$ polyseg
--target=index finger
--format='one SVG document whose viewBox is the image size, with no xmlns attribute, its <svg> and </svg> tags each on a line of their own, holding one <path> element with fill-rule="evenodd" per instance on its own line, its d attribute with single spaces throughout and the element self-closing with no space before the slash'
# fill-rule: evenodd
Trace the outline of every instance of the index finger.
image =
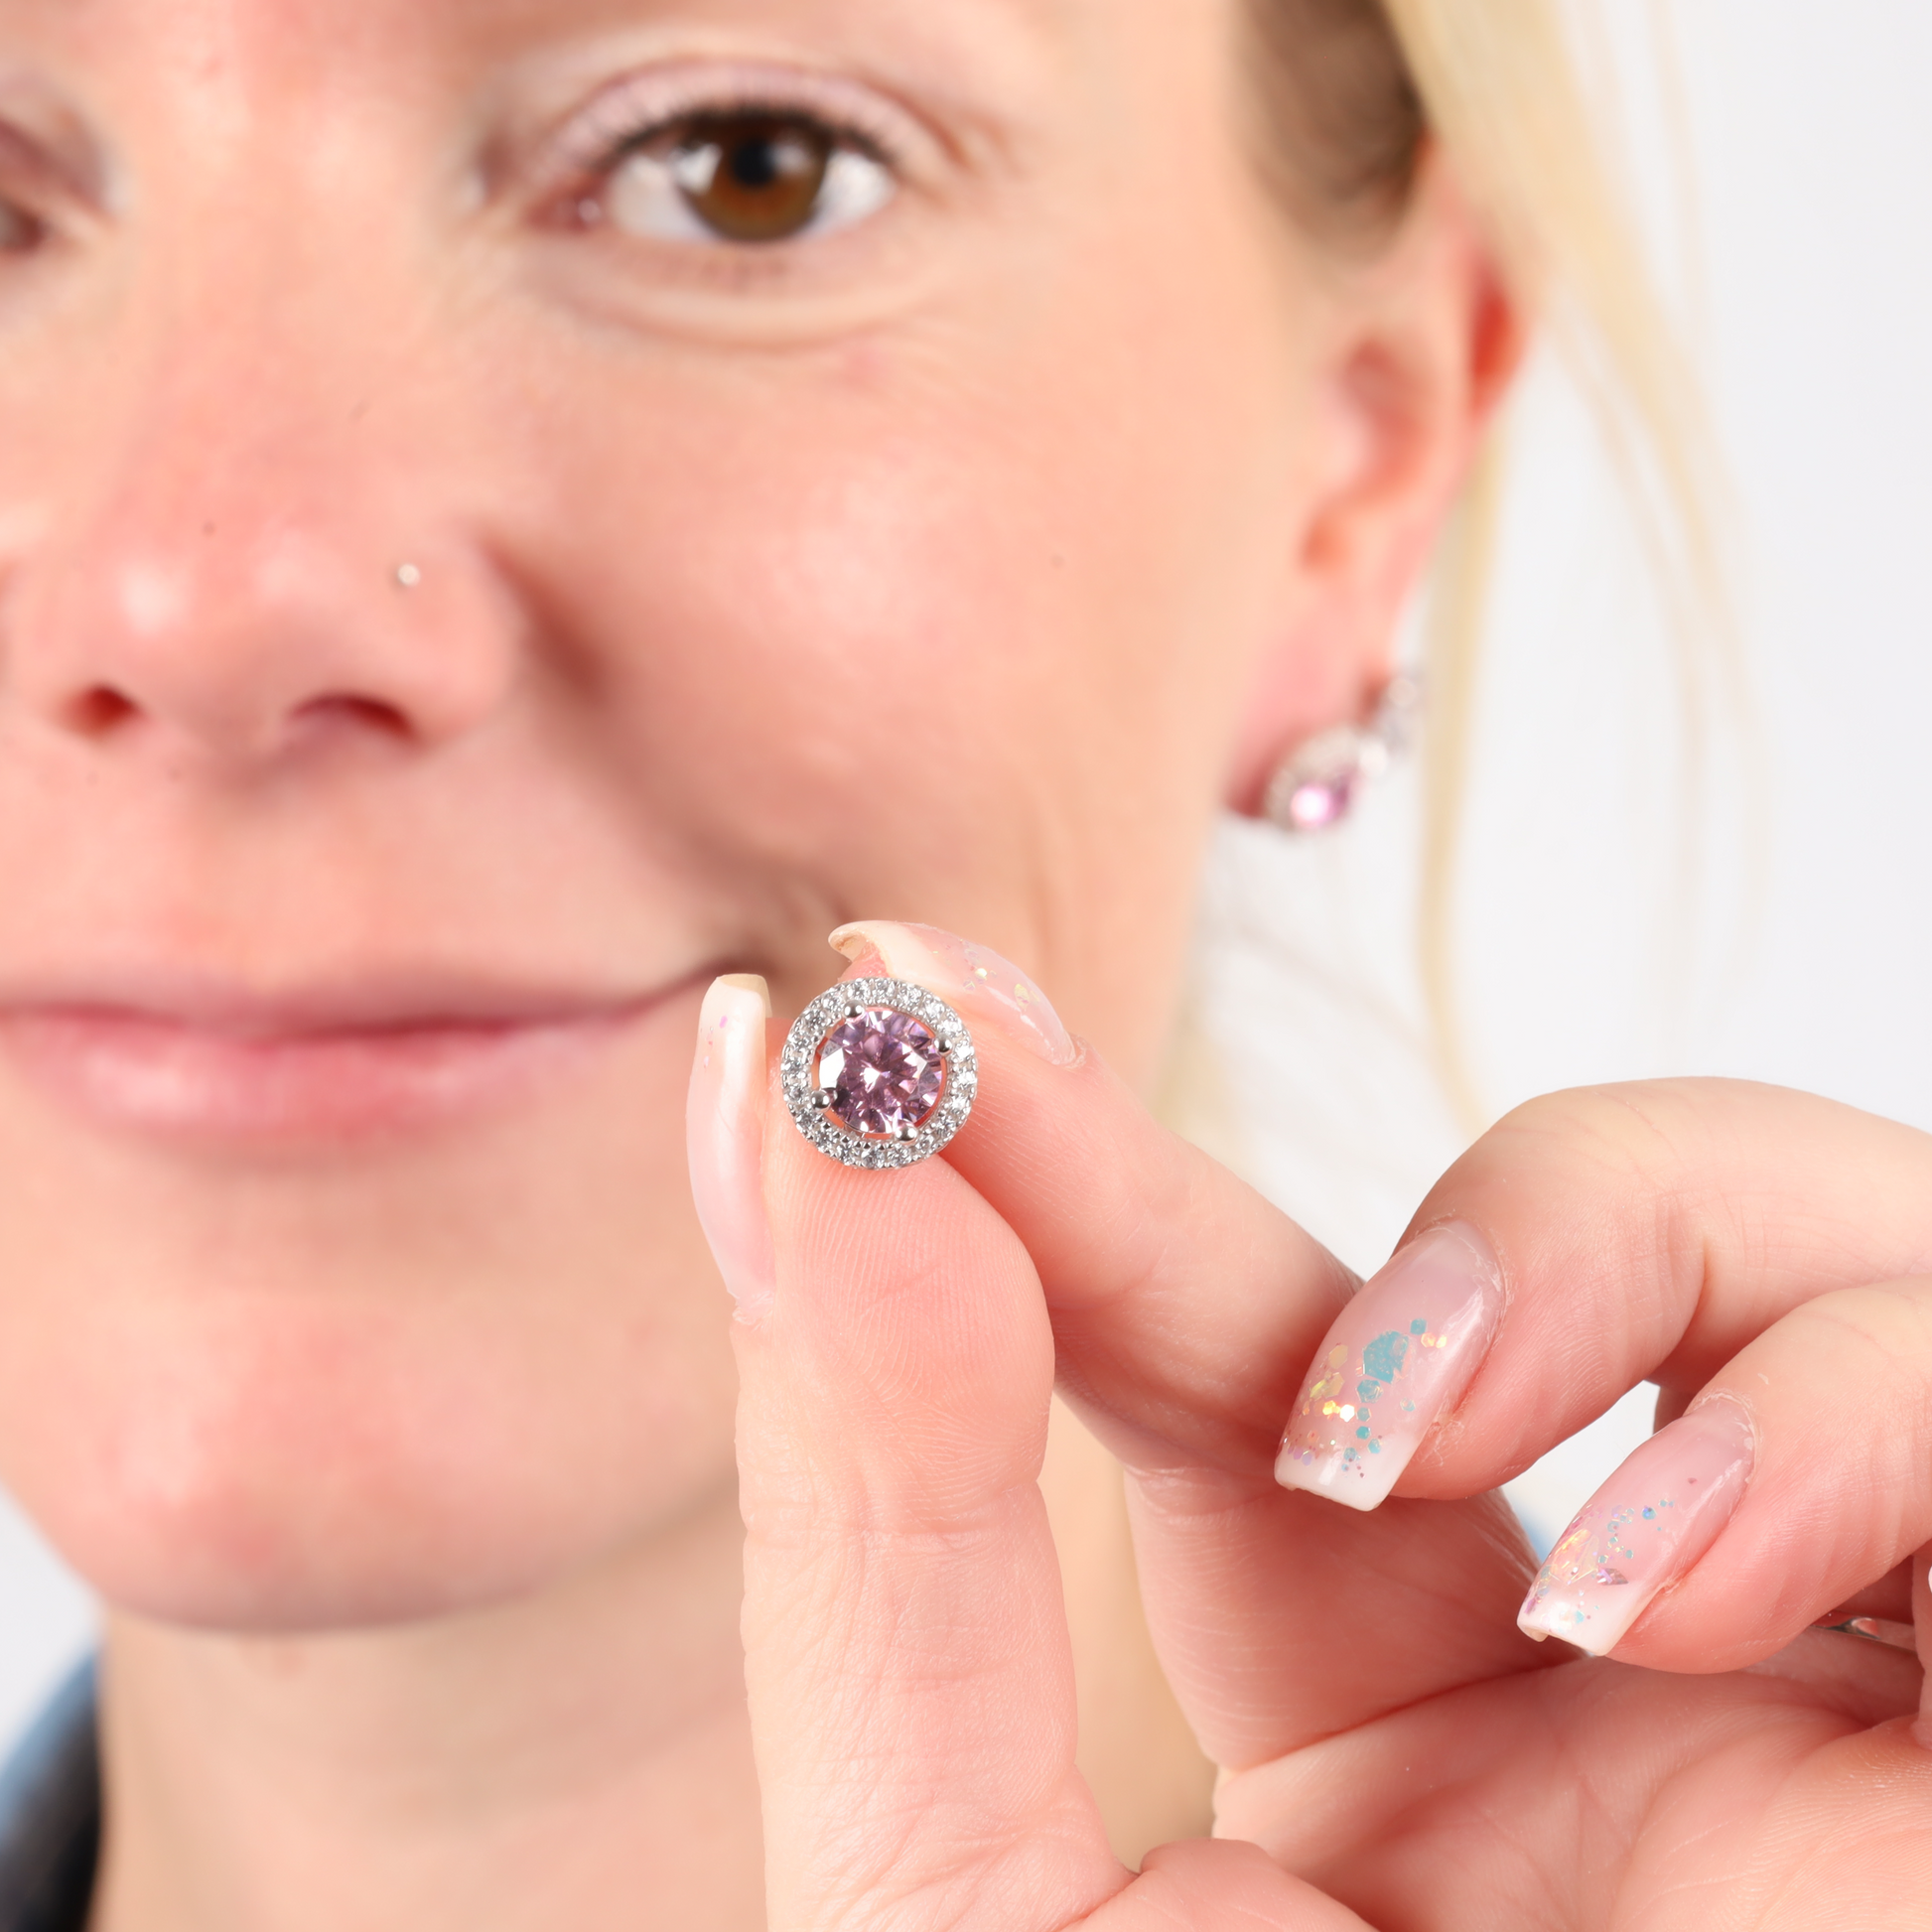
<svg viewBox="0 0 1932 1932">
<path fill-rule="evenodd" d="M 1097 1055 L 1067 1035 L 1044 996 L 1000 956 L 935 928 L 871 920 L 833 935 L 858 965 L 874 957 L 894 976 L 915 982 L 954 1004 L 981 1043 L 986 1065 L 972 1120 L 946 1157 L 1019 1234 L 1039 1275 L 1054 1321 L 1060 1384 L 1119 1455 L 1137 1469 L 1212 1467 L 1253 1478 L 1270 1466 L 1279 1433 L 1280 1411 L 1317 1337 L 1356 1287 L 1356 1276 L 1251 1187 L 1159 1125 Z"/>
<path fill-rule="evenodd" d="M 997 956 L 930 928 L 868 922 L 841 935 L 855 958 L 925 986 L 957 1007 L 979 1042 L 981 1078 L 973 1116 L 945 1157 L 1020 1237 L 1037 1272 L 1053 1323 L 1060 1385 L 1127 1466 L 1143 1594 L 1160 1657 L 1204 1748 L 1222 1764 L 1245 1765 L 1460 1682 L 1542 1660 L 1510 1620 L 1532 1566 L 1508 1509 L 1498 1498 L 1353 1519 L 1277 1488 L 1270 1471 L 1282 1413 L 1321 1332 L 1354 1290 L 1355 1277 L 1256 1191 L 1161 1126 L 1092 1052 L 1075 1047 L 1034 986 Z M 1350 1601 L 1349 1642 L 1337 1643 L 1333 1605 Z"/>
</svg>

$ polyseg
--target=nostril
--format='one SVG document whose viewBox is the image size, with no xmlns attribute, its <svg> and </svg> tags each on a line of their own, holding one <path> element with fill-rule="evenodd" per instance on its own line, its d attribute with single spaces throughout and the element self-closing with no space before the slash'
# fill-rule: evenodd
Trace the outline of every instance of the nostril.
<svg viewBox="0 0 1932 1932">
<path fill-rule="evenodd" d="M 412 738 L 415 734 L 405 713 L 394 705 L 356 695 L 339 694 L 318 697 L 302 704 L 290 719 L 295 735 L 306 737 L 332 735 L 345 732 L 354 735 L 375 735 L 392 738 Z"/>
<path fill-rule="evenodd" d="M 287 715 L 283 731 L 269 731 L 269 741 L 288 747 L 307 742 L 340 738 L 410 740 L 416 734 L 405 712 L 390 703 L 345 692 L 304 701 Z M 112 685 L 98 683 L 72 696 L 61 708 L 62 723 L 75 736 L 97 742 L 115 736 L 142 717 L 144 708 L 138 701 Z"/>
<path fill-rule="evenodd" d="M 80 737 L 105 738 L 133 719 L 138 713 L 138 706 L 121 691 L 105 685 L 91 687 L 74 697 L 66 708 L 68 726 Z"/>
</svg>

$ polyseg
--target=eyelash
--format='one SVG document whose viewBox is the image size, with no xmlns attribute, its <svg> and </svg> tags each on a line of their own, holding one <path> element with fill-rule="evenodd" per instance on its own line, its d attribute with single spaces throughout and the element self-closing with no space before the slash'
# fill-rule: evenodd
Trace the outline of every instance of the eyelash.
<svg viewBox="0 0 1932 1932">
<path fill-rule="evenodd" d="M 644 87 L 621 83 L 590 103 L 562 138 L 560 159 L 568 183 L 552 202 L 572 226 L 604 225 L 604 200 L 616 175 L 628 162 L 684 131 L 737 120 L 764 120 L 808 128 L 826 142 L 833 158 L 851 157 L 880 169 L 890 180 L 889 199 L 905 185 L 907 164 L 902 142 L 884 114 L 870 115 L 841 88 L 821 88 L 806 77 L 795 84 L 771 84 L 763 80 L 648 90 L 657 97 L 643 103 L 634 98 Z M 784 243 L 750 244 L 715 234 L 706 238 L 709 246 L 723 250 L 775 249 Z M 787 240 L 808 240 L 818 229 L 816 220 Z"/>
<path fill-rule="evenodd" d="M 889 167 L 897 164 L 873 132 L 829 116 L 817 108 L 770 95 L 745 95 L 706 99 L 667 113 L 658 113 L 609 137 L 602 151 L 585 171 L 600 176 L 658 139 L 706 122 L 740 119 L 767 119 L 811 125 L 841 147 L 853 149 Z"/>
</svg>

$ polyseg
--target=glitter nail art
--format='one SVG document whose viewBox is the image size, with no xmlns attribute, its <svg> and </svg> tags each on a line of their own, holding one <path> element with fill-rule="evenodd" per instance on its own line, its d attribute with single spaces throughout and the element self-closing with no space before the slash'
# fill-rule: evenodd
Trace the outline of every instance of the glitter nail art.
<svg viewBox="0 0 1932 1932">
<path fill-rule="evenodd" d="M 1287 1487 L 1310 1490 L 1360 1509 L 1371 1509 L 1386 1497 L 1437 1419 L 1460 1399 L 1489 1345 L 1503 1305 L 1498 1271 L 1485 1243 L 1473 1229 L 1446 1225 L 1417 1238 L 1364 1287 L 1332 1326 L 1286 1430 L 1276 1467 L 1277 1480 Z"/>
<path fill-rule="evenodd" d="M 1662 1589 L 1688 1573 L 1720 1534 L 1743 1492 L 1751 1465 L 1752 1442 L 1748 1421 L 1737 1404 L 1721 1399 L 1709 1402 L 1659 1432 L 1637 1449 L 1584 1507 L 1550 1553 L 1519 1612 L 1519 1626 L 1535 1638 L 1557 1635 L 1596 1656 L 1611 1651 Z"/>
</svg>

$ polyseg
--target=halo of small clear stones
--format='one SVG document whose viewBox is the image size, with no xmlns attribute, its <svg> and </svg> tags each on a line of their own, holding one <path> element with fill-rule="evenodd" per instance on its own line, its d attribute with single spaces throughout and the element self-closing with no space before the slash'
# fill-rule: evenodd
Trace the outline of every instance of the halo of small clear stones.
<svg viewBox="0 0 1932 1932">
<path fill-rule="evenodd" d="M 971 1034 L 959 1016 L 945 1003 L 913 983 L 892 979 L 845 981 L 818 997 L 801 1012 L 788 1034 L 779 1064 L 787 1109 L 802 1135 L 822 1152 L 850 1167 L 877 1170 L 900 1169 L 930 1158 L 947 1144 L 969 1116 L 977 1084 L 976 1059 Z M 815 1104 L 818 1050 L 828 1034 L 845 1018 L 850 1007 L 886 1007 L 911 1016 L 927 1028 L 946 1049 L 946 1075 L 937 1106 L 909 1140 L 872 1139 L 856 1134 Z"/>
</svg>

